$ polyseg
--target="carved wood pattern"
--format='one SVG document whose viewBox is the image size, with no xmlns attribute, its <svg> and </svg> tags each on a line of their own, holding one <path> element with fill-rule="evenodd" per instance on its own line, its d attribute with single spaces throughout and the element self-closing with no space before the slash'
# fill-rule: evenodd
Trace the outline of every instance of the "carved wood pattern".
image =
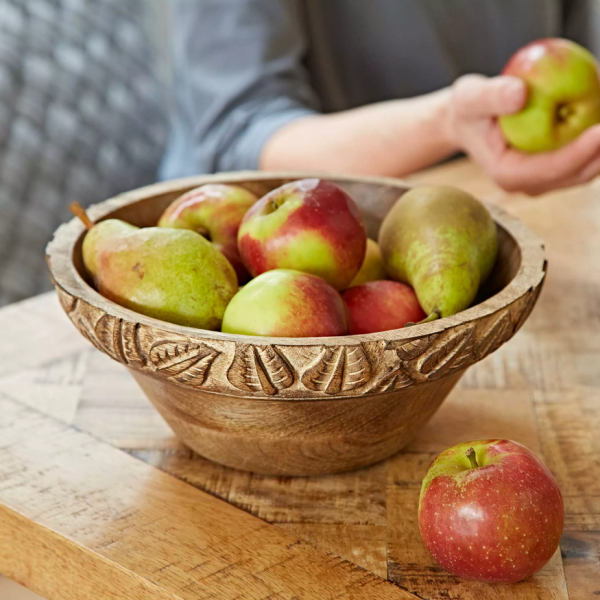
<svg viewBox="0 0 600 600">
<path fill-rule="evenodd" d="M 282 398 L 322 398 L 341 395 L 353 396 L 391 392 L 441 378 L 451 373 L 464 369 L 489 355 L 512 337 L 533 308 L 541 286 L 541 282 L 522 297 L 485 318 L 450 328 L 442 332 L 407 340 L 355 345 L 334 345 L 330 344 L 298 346 L 238 343 L 234 341 L 217 343 L 197 337 L 177 336 L 166 331 L 115 317 L 80 299 L 75 299 L 59 287 L 59 298 L 62 306 L 81 333 L 97 348 L 119 362 L 158 378 L 168 379 L 187 386 L 234 395 L 269 398 L 276 395 Z M 218 358 L 219 368 L 212 368 Z"/>
<path fill-rule="evenodd" d="M 352 346 L 324 347 L 316 363 L 309 368 L 302 377 L 302 383 L 310 390 L 323 392 L 327 394 L 337 394 L 357 389 L 369 382 L 371 374 L 371 367 L 362 346 Z"/>
<path fill-rule="evenodd" d="M 280 350 L 274 346 L 264 346 L 242 345 L 237 349 L 232 363 L 227 373 L 227 378 L 232 385 L 241 391 L 263 393 L 269 395 L 276 395 L 278 391 L 290 387 L 294 381 L 294 374 L 292 368 Z"/>
</svg>

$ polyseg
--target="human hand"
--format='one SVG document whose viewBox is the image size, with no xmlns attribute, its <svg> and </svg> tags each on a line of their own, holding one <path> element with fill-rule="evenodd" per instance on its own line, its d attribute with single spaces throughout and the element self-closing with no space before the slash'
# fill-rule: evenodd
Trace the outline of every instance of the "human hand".
<svg viewBox="0 0 600 600">
<path fill-rule="evenodd" d="M 521 191 L 531 195 L 537 195 L 551 190 L 585 183 L 600 174 L 600 125 L 591 127 L 569 144 L 557 150 L 545 153 L 529 154 L 510 148 L 497 123 L 497 116 L 518 112 L 526 103 L 527 91 L 525 83 L 516 77 L 502 76 L 491 78 L 478 75 L 467 75 L 458 79 L 452 87 L 448 122 L 449 134 L 455 145 L 463 150 L 477 163 L 506 191 Z"/>
</svg>

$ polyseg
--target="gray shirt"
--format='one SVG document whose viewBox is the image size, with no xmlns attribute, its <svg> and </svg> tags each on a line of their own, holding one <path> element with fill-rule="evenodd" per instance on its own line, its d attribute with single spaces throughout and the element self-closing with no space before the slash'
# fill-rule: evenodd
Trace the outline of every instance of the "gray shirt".
<svg viewBox="0 0 600 600">
<path fill-rule="evenodd" d="M 162 179 L 220 171 L 257 168 L 262 146 L 277 129 L 299 117 L 315 113 L 338 111 L 370 103 L 425 94 L 448 85 L 459 76 L 468 72 L 497 75 L 513 52 L 532 39 L 564 35 L 589 46 L 592 20 L 587 0 L 174 0 L 173 23 L 175 74 L 175 103 L 170 140 L 161 171 Z"/>
</svg>

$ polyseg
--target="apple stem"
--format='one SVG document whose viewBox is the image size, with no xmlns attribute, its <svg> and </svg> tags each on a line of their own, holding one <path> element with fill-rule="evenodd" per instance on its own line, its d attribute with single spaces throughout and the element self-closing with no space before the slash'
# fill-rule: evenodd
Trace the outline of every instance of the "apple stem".
<svg viewBox="0 0 600 600">
<path fill-rule="evenodd" d="M 88 231 L 94 227 L 94 223 L 90 219 L 85 210 L 80 204 L 80 203 L 75 201 L 70 204 L 69 208 L 72 213 L 82 221 Z"/>
<path fill-rule="evenodd" d="M 472 468 L 474 469 L 479 467 L 476 456 L 476 452 L 475 451 L 472 447 L 467 450 L 466 455 L 470 462 Z"/>
</svg>

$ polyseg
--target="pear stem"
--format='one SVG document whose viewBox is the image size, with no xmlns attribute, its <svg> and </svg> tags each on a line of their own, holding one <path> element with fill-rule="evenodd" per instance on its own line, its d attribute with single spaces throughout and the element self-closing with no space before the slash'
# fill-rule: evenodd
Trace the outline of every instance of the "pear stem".
<svg viewBox="0 0 600 600">
<path fill-rule="evenodd" d="M 476 454 L 475 450 L 472 447 L 467 450 L 466 455 L 470 462 L 472 468 L 474 469 L 479 467 L 479 465 L 477 461 Z"/>
<path fill-rule="evenodd" d="M 437 320 L 440 316 L 438 312 L 433 312 L 424 319 L 418 322 L 407 322 L 404 326 L 404 328 L 409 327 L 416 325 L 427 323 Z"/>
<path fill-rule="evenodd" d="M 80 203 L 75 201 L 70 204 L 69 208 L 72 213 L 82 221 L 88 231 L 94 227 L 94 223 L 90 219 L 85 210 L 80 204 Z"/>
<path fill-rule="evenodd" d="M 426 318 L 418 322 L 417 324 L 422 324 L 431 322 L 436 320 L 440 318 L 440 314 L 436 311 L 435 311 L 431 313 L 426 317 Z"/>
</svg>

